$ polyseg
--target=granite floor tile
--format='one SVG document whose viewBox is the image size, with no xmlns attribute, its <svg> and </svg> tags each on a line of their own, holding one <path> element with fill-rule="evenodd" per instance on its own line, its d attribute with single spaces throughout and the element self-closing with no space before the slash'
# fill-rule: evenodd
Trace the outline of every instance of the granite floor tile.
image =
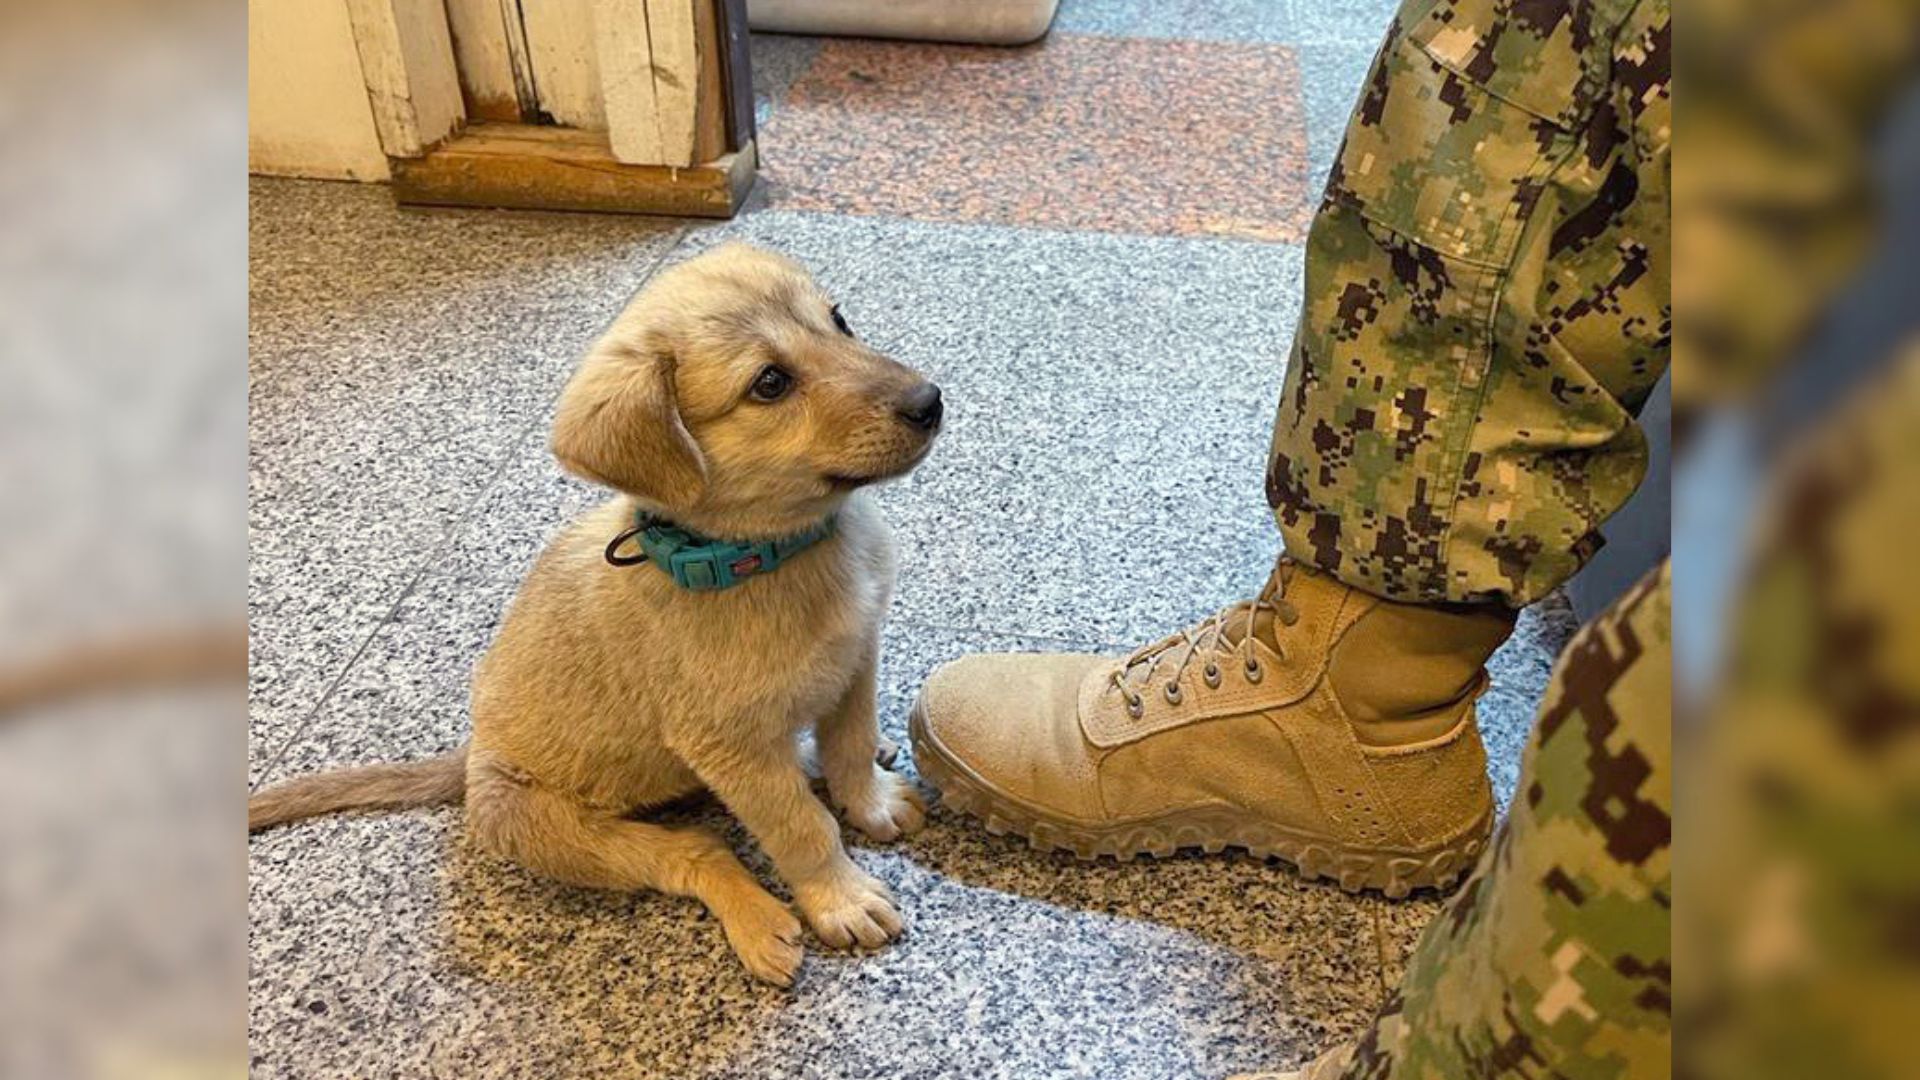
<svg viewBox="0 0 1920 1080">
<path fill-rule="evenodd" d="M 820 50 L 822 39 L 808 36 L 756 33 L 751 35 L 750 47 L 757 125 L 764 125 L 783 101 L 792 85 L 814 61 Z"/>
<path fill-rule="evenodd" d="M 460 745 L 468 736 L 467 689 L 471 669 L 483 654 L 512 595 L 514 581 L 479 580 L 437 569 L 422 569 L 357 647 L 352 661 L 324 699 L 305 710 L 254 711 L 255 752 L 250 779 L 260 784 L 320 768 L 424 756 Z"/>
<path fill-rule="evenodd" d="M 247 783 L 251 786 L 259 782 L 267 765 L 338 682 L 418 572 L 408 565 L 388 563 L 351 574 L 324 571 L 302 576 L 255 558 L 249 564 L 249 710 Z"/>
<path fill-rule="evenodd" d="M 1061 0 L 1050 32 L 1057 34 L 1086 34 L 1121 37 L 1149 37 L 1290 43 L 1298 38 L 1291 4 L 1274 0 Z"/>
<path fill-rule="evenodd" d="M 1398 6 L 1391 0 L 1359 0 L 1355 2 L 1329 2 L 1325 0 L 1275 0 L 1276 4 L 1288 7 L 1296 44 L 1342 44 L 1374 47 L 1382 40 Z"/>
<path fill-rule="evenodd" d="M 254 714 L 250 769 L 319 701 L 437 543 L 459 521 L 540 417 L 580 353 L 681 235 L 676 223 L 569 215 L 400 211 L 383 188 L 256 179 L 250 189 L 249 611 Z"/>
<path fill-rule="evenodd" d="M 1279 538 L 1269 522 L 1263 531 L 1219 529 L 1196 535 L 1185 527 L 1108 521 L 1061 521 L 1040 507 L 1025 513 L 915 519 L 900 523 L 903 564 L 922 567 L 955 566 L 968 568 L 961 574 L 923 573 L 903 576 L 897 594 L 898 609 L 938 624 L 1139 645 L 1162 637 L 1260 589 L 1280 548 Z"/>
<path fill-rule="evenodd" d="M 891 884 L 911 922 L 907 936 L 888 948 L 859 957 L 813 951 L 792 994 L 752 984 L 728 953 L 718 926 L 686 899 L 581 891 L 541 881 L 473 851 L 458 834 L 456 812 L 444 810 L 374 818 L 339 818 L 257 839 L 252 847 L 251 1074 L 260 1077 L 394 1076 L 1007 1077 L 1195 1077 L 1299 1061 L 1324 1042 L 1353 1034 L 1380 1000 L 1367 913 L 1339 892 L 1301 884 L 1284 871 L 1245 859 L 1083 866 L 986 841 L 975 829 L 938 819 L 919 837 L 896 849 L 856 849 L 855 859 Z M 711 812 L 690 811 L 682 818 L 717 827 Z"/>
<path fill-rule="evenodd" d="M 252 496 L 256 512 L 271 507 L 282 485 L 367 487 L 377 472 L 431 444 L 473 448 L 497 462 L 502 439 L 522 431 L 571 368 L 586 342 L 603 327 L 681 234 L 677 225 L 644 219 L 594 219 L 578 215 L 401 211 L 378 188 L 257 179 L 252 186 L 249 440 Z"/>
<path fill-rule="evenodd" d="M 1359 100 L 1378 43 L 1372 41 L 1362 44 L 1319 44 L 1298 46 L 1296 50 L 1305 89 L 1310 170 L 1310 189 L 1317 193 L 1323 190 L 1327 174 L 1338 153 L 1348 121 Z"/>
<path fill-rule="evenodd" d="M 1424 891 L 1400 900 L 1389 900 L 1379 897 L 1368 898 L 1379 935 L 1383 980 L 1388 987 L 1398 986 L 1422 935 L 1433 920 L 1444 911 L 1450 898 Z"/>
<path fill-rule="evenodd" d="M 338 417 L 377 403 L 391 408 L 432 402 L 475 382 L 492 382 L 551 370 L 551 358 L 514 330 L 589 333 L 605 322 L 612 311 L 577 306 L 580 300 L 638 280 L 680 234 L 679 223 L 662 219 L 506 212 L 399 209 L 378 185 L 349 185 L 256 178 L 250 186 L 250 373 L 252 418 L 277 437 L 331 430 Z"/>
<path fill-rule="evenodd" d="M 447 441 L 422 454 L 402 455 L 373 466 L 353 465 L 359 483 L 345 476 L 334 482 L 273 484 L 271 495 L 256 487 L 249 531 L 249 642 L 251 699 L 250 780 L 283 738 L 308 716 L 435 551 L 460 529 L 519 442 L 539 446 L 530 425 L 521 421 L 521 432 L 500 434 L 497 445 L 473 446 L 463 441 Z"/>
<path fill-rule="evenodd" d="M 273 756 L 260 761 L 266 779 L 353 763 L 423 756 L 452 748 L 468 737 L 467 693 L 471 669 L 485 651 L 518 586 L 549 539 L 569 520 L 607 495 L 604 491 L 565 475 L 545 452 L 544 439 L 531 439 L 504 474 L 450 526 L 443 542 L 423 563 L 405 596 L 395 602 L 338 688 L 313 715 L 256 714 L 254 729 L 272 733 Z"/>
<path fill-rule="evenodd" d="M 762 134 L 768 156 L 762 173 L 774 206 L 957 222 L 988 222 L 1042 228 L 1297 241 L 1312 207 L 1305 188 L 1306 144 L 1296 60 L 1282 45 L 1056 35 L 1028 48 L 1010 49 L 830 40 L 772 113 Z"/>
</svg>

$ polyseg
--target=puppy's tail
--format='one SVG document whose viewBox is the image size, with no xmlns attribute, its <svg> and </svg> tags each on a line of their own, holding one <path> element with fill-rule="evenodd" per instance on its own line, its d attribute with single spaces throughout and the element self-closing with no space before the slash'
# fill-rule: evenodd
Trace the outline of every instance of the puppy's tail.
<svg viewBox="0 0 1920 1080">
<path fill-rule="evenodd" d="M 405 763 L 367 765 L 305 776 L 264 789 L 249 798 L 249 833 L 291 821 L 348 809 L 392 809 L 462 802 L 464 796 L 467 747 L 463 747 L 433 758 Z"/>
</svg>

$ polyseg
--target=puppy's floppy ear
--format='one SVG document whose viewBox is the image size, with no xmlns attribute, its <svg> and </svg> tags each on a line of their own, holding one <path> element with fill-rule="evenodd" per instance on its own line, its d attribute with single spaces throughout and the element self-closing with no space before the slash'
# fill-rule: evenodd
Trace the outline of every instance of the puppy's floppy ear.
<svg viewBox="0 0 1920 1080">
<path fill-rule="evenodd" d="M 706 479 L 705 461 L 678 412 L 673 379 L 674 355 L 663 335 L 647 334 L 637 340 L 609 335 L 595 345 L 569 382 L 560 399 L 552 435 L 552 451 L 563 467 L 574 474 L 669 508 L 689 506 L 700 499 Z"/>
</svg>

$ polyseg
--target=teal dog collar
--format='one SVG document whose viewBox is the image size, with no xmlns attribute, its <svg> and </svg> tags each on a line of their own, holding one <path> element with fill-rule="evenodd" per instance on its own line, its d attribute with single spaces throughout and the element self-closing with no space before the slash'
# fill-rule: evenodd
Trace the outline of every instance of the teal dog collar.
<svg viewBox="0 0 1920 1080">
<path fill-rule="evenodd" d="M 605 561 L 618 567 L 650 562 L 669 574 L 677 585 L 692 591 L 716 591 L 731 587 L 750 577 L 770 573 L 807 548 L 832 534 L 836 519 L 830 518 L 806 532 L 777 540 L 746 542 L 712 540 L 638 512 L 635 525 L 616 536 L 605 549 Z M 627 540 L 635 540 L 640 552 L 624 556 L 617 551 Z"/>
</svg>

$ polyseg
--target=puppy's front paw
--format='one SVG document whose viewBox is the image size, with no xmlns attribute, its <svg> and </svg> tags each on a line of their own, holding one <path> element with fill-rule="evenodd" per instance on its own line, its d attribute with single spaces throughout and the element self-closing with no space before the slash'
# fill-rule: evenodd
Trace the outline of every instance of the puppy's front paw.
<svg viewBox="0 0 1920 1080">
<path fill-rule="evenodd" d="M 763 892 L 758 898 L 747 899 L 732 907 L 722 918 L 723 927 L 733 950 L 750 973 L 760 980 L 782 987 L 791 987 L 804 956 L 800 924 L 787 907 Z"/>
<path fill-rule="evenodd" d="M 885 884 L 853 867 L 848 873 L 795 888 L 796 900 L 807 921 L 824 943 L 835 948 L 850 948 L 856 943 L 866 947 L 877 947 L 899 936 L 905 926 Z"/>
<path fill-rule="evenodd" d="M 925 817 L 925 800 L 911 784 L 896 774 L 876 769 L 873 781 L 861 798 L 850 800 L 844 812 L 847 820 L 869 838 L 879 842 L 888 842 L 917 831 L 923 826 Z"/>
</svg>

